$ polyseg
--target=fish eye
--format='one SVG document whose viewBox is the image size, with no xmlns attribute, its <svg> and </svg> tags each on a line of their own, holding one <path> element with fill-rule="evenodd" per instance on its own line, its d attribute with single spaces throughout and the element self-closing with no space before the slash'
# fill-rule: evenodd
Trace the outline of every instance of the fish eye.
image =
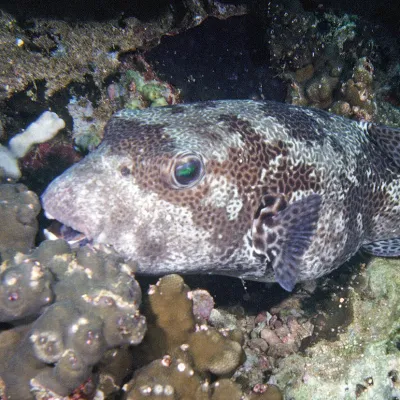
<svg viewBox="0 0 400 400">
<path fill-rule="evenodd" d="M 182 188 L 190 187 L 194 185 L 203 177 L 204 173 L 204 168 L 202 160 L 198 156 L 194 155 L 187 155 L 177 160 L 174 166 L 173 174 L 173 178 L 174 182 L 177 187 Z"/>
</svg>

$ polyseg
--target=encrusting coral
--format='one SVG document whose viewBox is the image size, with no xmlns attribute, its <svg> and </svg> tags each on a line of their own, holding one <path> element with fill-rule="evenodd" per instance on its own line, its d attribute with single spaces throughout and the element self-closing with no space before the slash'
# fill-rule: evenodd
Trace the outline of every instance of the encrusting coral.
<svg viewBox="0 0 400 400">
<path fill-rule="evenodd" d="M 143 353 L 143 359 L 147 361 L 158 357 L 162 357 L 166 354 L 187 359 L 191 359 L 196 370 L 203 374 L 210 372 L 216 375 L 225 375 L 234 371 L 243 359 L 241 344 L 242 338 L 239 334 L 232 340 L 235 335 L 231 332 L 219 331 L 205 324 L 200 325 L 196 324 L 196 318 L 193 312 L 193 303 L 190 289 L 179 275 L 173 274 L 161 278 L 156 284 L 150 287 L 144 306 L 144 311 L 148 324 L 148 331 L 145 339 L 140 349 Z"/>
<path fill-rule="evenodd" d="M 0 322 L 9 324 L 9 328 L 0 332 L 0 398 L 9 400 L 52 399 L 73 399 L 113 398 L 120 390 L 125 380 L 134 372 L 133 379 L 123 386 L 126 399 L 152 398 L 162 396 L 166 398 L 223 400 L 228 399 L 276 399 L 269 395 L 276 391 L 272 385 L 261 385 L 262 389 L 246 395 L 240 385 L 230 378 L 244 360 L 243 333 L 237 329 L 215 328 L 207 324 L 205 316 L 212 308 L 209 295 L 197 290 L 192 292 L 179 275 L 169 275 L 161 278 L 155 286 L 151 284 L 142 314 L 138 313 L 141 300 L 140 288 L 133 275 L 134 263 L 127 265 L 119 257 L 85 246 L 73 252 L 64 240 L 43 241 L 40 246 L 27 254 L 15 253 L 5 258 L 1 266 L 0 285 Z"/>
<path fill-rule="evenodd" d="M 148 332 L 141 346 L 135 349 L 135 356 L 145 364 L 155 355 L 160 357 L 136 371 L 131 381 L 124 386 L 126 400 L 155 399 L 206 400 L 238 400 L 242 399 L 277 400 L 283 398 L 275 396 L 281 392 L 272 385 L 261 385 L 264 389 L 250 394 L 243 393 L 242 388 L 230 378 L 237 368 L 245 359 L 243 349 L 243 333 L 239 330 L 216 329 L 204 322 L 204 315 L 197 291 L 192 292 L 180 276 L 175 274 L 163 277 L 154 285 L 150 287 L 143 311 L 148 321 Z M 205 308 L 209 309 L 209 298 L 202 292 L 201 297 L 205 303 Z M 193 298 L 197 298 L 195 310 L 201 314 L 193 315 Z"/>
<path fill-rule="evenodd" d="M 395 113 L 387 95 L 394 86 L 393 78 L 398 76 L 397 59 L 398 50 L 388 50 L 389 42 L 385 28 L 376 26 L 372 30 L 370 24 L 357 16 L 346 14 L 336 14 L 331 11 L 322 13 L 305 11 L 301 3 L 295 1 L 285 5 L 272 2 L 268 2 L 266 17 L 267 40 L 272 64 L 277 70 L 281 78 L 289 83 L 286 102 L 302 106 L 309 106 L 328 110 L 334 113 L 358 120 L 379 121 L 383 123 L 396 123 L 396 118 L 390 116 Z"/>
<path fill-rule="evenodd" d="M 37 195 L 22 184 L 0 184 L 0 252 L 4 258 L 6 253 L 14 250 L 25 251 L 33 247 L 38 228 L 38 223 L 36 218 L 40 211 L 40 203 Z"/>
<path fill-rule="evenodd" d="M 0 360 L 0 375 L 5 385 L 5 399 L 32 399 L 31 391 L 41 393 L 38 398 L 68 395 L 87 381 L 93 381 L 97 378 L 92 368 L 106 355 L 108 350 L 127 345 L 135 345 L 141 342 L 146 330 L 145 318 L 139 313 L 141 298 L 141 290 L 133 275 L 133 266 L 123 263 L 121 259 L 112 255 L 100 255 L 88 247 L 84 247 L 73 253 L 65 241 L 45 241 L 29 255 L 18 254 L 2 263 L 0 310 L 0 321 L 5 322 L 13 321 L 13 328 L 1 333 L 5 335 L 19 334 L 22 329 L 26 332 L 14 350 L 7 349 L 11 356 Z"/>
</svg>

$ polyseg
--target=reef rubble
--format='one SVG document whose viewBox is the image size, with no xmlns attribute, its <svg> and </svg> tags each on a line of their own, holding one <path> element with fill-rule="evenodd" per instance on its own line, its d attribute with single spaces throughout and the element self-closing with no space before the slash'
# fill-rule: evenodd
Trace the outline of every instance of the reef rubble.
<svg viewBox="0 0 400 400">
<path fill-rule="evenodd" d="M 400 382 L 399 378 L 400 364 L 400 301 L 399 297 L 400 283 L 399 273 L 400 263 L 398 259 L 373 259 L 366 268 L 362 268 L 354 275 L 349 287 L 348 296 L 336 298 L 336 306 L 348 308 L 347 313 L 352 316 L 352 320 L 348 326 L 331 328 L 338 333 L 336 340 L 323 339 L 306 348 L 303 353 L 293 354 L 281 359 L 274 373 L 278 385 L 283 388 L 287 398 L 298 400 L 308 399 L 319 400 L 328 399 L 332 400 L 369 399 L 395 399 L 400 397 Z"/>
</svg>

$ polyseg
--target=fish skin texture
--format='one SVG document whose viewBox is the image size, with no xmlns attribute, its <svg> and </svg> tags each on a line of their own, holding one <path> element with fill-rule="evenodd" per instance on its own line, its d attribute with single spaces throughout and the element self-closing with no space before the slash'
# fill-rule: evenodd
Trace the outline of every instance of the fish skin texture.
<svg viewBox="0 0 400 400">
<path fill-rule="evenodd" d="M 103 142 L 98 148 L 53 181 L 42 196 L 43 207 L 48 215 L 84 234 L 93 242 L 109 244 L 124 257 L 136 259 L 139 263 L 138 272 L 147 274 L 184 273 L 214 273 L 265 281 L 278 281 L 285 290 L 292 290 L 296 283 L 321 277 L 343 264 L 362 247 L 374 255 L 400 256 L 400 156 L 400 130 L 346 119 L 320 110 L 304 108 L 280 103 L 245 100 L 226 100 L 170 106 L 139 111 L 123 110 L 113 116 L 106 126 Z"/>
</svg>

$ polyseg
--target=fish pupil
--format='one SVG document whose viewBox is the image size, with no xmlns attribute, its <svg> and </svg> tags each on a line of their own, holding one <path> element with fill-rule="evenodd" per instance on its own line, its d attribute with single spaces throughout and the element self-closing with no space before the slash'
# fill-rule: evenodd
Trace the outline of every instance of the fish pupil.
<svg viewBox="0 0 400 400">
<path fill-rule="evenodd" d="M 201 165 L 200 160 L 192 159 L 188 161 L 176 166 L 175 171 L 175 178 L 178 183 L 183 186 L 186 186 L 193 183 L 194 181 L 198 179 L 201 173 Z"/>
</svg>

